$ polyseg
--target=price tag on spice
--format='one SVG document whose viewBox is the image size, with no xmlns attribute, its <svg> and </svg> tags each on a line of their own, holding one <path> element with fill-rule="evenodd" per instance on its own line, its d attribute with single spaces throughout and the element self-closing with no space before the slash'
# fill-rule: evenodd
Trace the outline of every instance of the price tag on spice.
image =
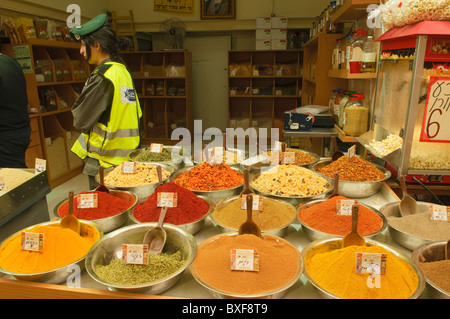
<svg viewBox="0 0 450 319">
<path fill-rule="evenodd" d="M 348 149 L 348 157 L 351 158 L 355 156 L 356 154 L 356 144 L 354 145 Z"/>
<path fill-rule="evenodd" d="M 252 206 L 252 210 L 259 211 L 263 211 L 263 197 L 258 195 L 253 195 Z M 247 208 L 247 203 L 246 198 L 247 200 L 247 195 L 243 194 L 242 196 L 241 209 L 246 210 Z"/>
<path fill-rule="evenodd" d="M 37 173 L 38 173 L 42 172 L 46 170 L 46 160 L 37 158 L 35 160 L 35 169 Z"/>
<path fill-rule="evenodd" d="M 340 199 L 336 201 L 336 209 L 337 215 L 352 215 L 352 206 L 358 202 L 355 200 L 345 199 Z"/>
<path fill-rule="evenodd" d="M 78 209 L 97 208 L 98 206 L 98 194 L 96 193 L 90 193 L 88 194 L 79 194 L 77 197 L 77 207 Z"/>
<path fill-rule="evenodd" d="M 177 200 L 178 196 L 177 193 L 165 192 L 161 192 L 157 193 L 157 207 L 177 207 Z"/>
<path fill-rule="evenodd" d="M 136 162 L 122 162 L 121 168 L 121 172 L 124 174 L 134 174 L 135 172 L 136 166 Z"/>
<path fill-rule="evenodd" d="M 278 165 L 280 162 L 280 154 L 281 152 L 277 150 L 273 151 L 271 151 L 270 155 L 269 162 L 274 165 Z"/>
<path fill-rule="evenodd" d="M 148 263 L 148 245 L 140 244 L 123 244 L 122 247 L 122 257 L 123 263 L 128 264 L 136 264 L 147 265 Z"/>
<path fill-rule="evenodd" d="M 450 221 L 450 206 L 436 205 L 429 205 L 430 215 L 430 220 L 443 221 Z"/>
<path fill-rule="evenodd" d="M 295 152 L 284 152 L 283 157 L 283 164 L 294 164 L 295 162 Z"/>
<path fill-rule="evenodd" d="M 386 271 L 386 263 L 387 253 L 374 253 L 356 252 L 356 273 L 360 274 L 361 273 L 384 275 Z"/>
<path fill-rule="evenodd" d="M 0 176 L 0 191 L 6 191 L 7 189 L 6 182 L 3 176 Z"/>
<path fill-rule="evenodd" d="M 43 233 L 21 232 L 21 249 L 24 250 L 38 252 L 43 252 L 44 235 Z"/>
<path fill-rule="evenodd" d="M 276 150 L 281 151 L 282 149 L 282 143 L 284 142 L 276 141 L 274 142 L 274 146 L 273 150 Z"/>
<path fill-rule="evenodd" d="M 246 271 L 252 271 L 259 272 L 259 254 L 256 250 L 236 249 L 231 249 L 231 270 Z"/>
<path fill-rule="evenodd" d="M 163 149 L 163 144 L 151 143 L 150 148 L 150 152 L 155 153 L 161 153 Z"/>
<path fill-rule="evenodd" d="M 224 152 L 224 148 L 222 147 L 213 147 L 211 151 L 210 157 L 210 161 L 208 161 L 212 164 L 222 164 L 223 162 Z"/>
</svg>

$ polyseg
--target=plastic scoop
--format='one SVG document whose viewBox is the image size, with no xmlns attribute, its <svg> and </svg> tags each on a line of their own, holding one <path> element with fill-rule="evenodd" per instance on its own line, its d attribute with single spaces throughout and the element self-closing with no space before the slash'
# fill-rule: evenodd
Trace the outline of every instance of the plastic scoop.
<svg viewBox="0 0 450 319">
<path fill-rule="evenodd" d="M 347 247 L 354 245 L 359 246 L 366 246 L 366 243 L 364 238 L 358 233 L 357 229 L 359 210 L 359 206 L 356 204 L 352 206 L 352 228 L 351 232 L 343 237 L 343 244 L 342 244 L 344 248 Z"/>
<path fill-rule="evenodd" d="M 332 137 L 333 146 L 335 151 L 332 156 L 332 161 L 335 161 L 344 155 L 343 153 L 339 151 L 337 143 L 337 140 L 335 136 Z"/>
<path fill-rule="evenodd" d="M 338 196 L 339 177 L 339 173 L 337 172 L 335 172 L 334 175 L 334 187 L 333 192 L 328 198 L 328 199 L 333 198 L 333 197 Z"/>
<path fill-rule="evenodd" d="M 60 222 L 60 227 L 64 228 L 68 228 L 74 231 L 78 234 L 80 233 L 80 223 L 76 216 L 73 213 L 74 192 L 73 191 L 69 191 L 68 206 L 68 214 L 63 217 Z"/>
<path fill-rule="evenodd" d="M 247 197 L 246 201 L 247 207 L 247 220 L 240 226 L 239 231 L 239 235 L 246 234 L 252 234 L 256 236 L 261 237 L 261 231 L 257 224 L 253 222 L 252 217 L 253 196 L 249 194 Z"/>
<path fill-rule="evenodd" d="M 167 236 L 166 232 L 163 228 L 163 224 L 165 216 L 167 211 L 167 207 L 163 206 L 161 210 L 157 226 L 156 226 L 148 231 L 147 232 L 144 237 L 143 242 L 144 245 L 148 245 L 148 252 L 155 255 L 160 255 L 166 242 Z"/>
<path fill-rule="evenodd" d="M 110 193 L 109 189 L 104 185 L 104 169 L 101 165 L 99 168 L 100 185 L 93 190 L 107 193 Z"/>
<path fill-rule="evenodd" d="M 159 184 L 158 187 L 163 185 L 162 174 L 162 170 L 161 166 L 157 165 L 156 167 L 158 180 Z"/>
<path fill-rule="evenodd" d="M 401 216 L 407 216 L 409 215 L 418 213 L 418 207 L 417 203 L 412 197 L 408 195 L 405 180 L 403 175 L 400 175 L 399 178 L 400 183 L 403 194 L 403 197 L 401 201 L 400 200 L 399 208 Z"/>
</svg>

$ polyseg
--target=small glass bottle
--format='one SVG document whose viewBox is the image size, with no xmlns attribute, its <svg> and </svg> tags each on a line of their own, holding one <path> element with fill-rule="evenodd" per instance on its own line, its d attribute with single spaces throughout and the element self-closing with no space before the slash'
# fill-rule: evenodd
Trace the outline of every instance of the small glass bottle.
<svg viewBox="0 0 450 319">
<path fill-rule="evenodd" d="M 341 45 L 341 52 L 340 65 L 340 69 L 347 69 L 347 60 L 346 55 L 347 47 L 351 38 L 350 34 L 344 37 L 344 38 Z"/>
<path fill-rule="evenodd" d="M 349 99 L 349 96 L 356 93 L 357 92 L 349 91 L 345 91 L 342 98 L 339 102 L 339 109 L 338 126 L 342 129 L 344 125 L 344 112 L 345 106 Z"/>
<path fill-rule="evenodd" d="M 334 102 L 338 94 L 340 89 L 334 89 L 332 92 L 332 93 L 329 100 L 329 110 L 330 114 L 333 114 L 334 112 Z"/>
<path fill-rule="evenodd" d="M 364 94 L 352 94 L 349 99 L 345 106 L 344 115 L 344 121 L 343 130 L 345 134 L 353 136 L 359 136 L 367 132 L 368 126 L 369 111 L 368 107 L 364 102 L 365 97 Z"/>
<path fill-rule="evenodd" d="M 334 49 L 333 47 L 332 58 L 332 69 L 339 69 L 340 63 L 341 49 L 342 43 L 342 39 L 337 39 L 336 42 Z"/>
<path fill-rule="evenodd" d="M 361 70 L 362 73 L 372 73 L 376 72 L 376 62 L 377 58 L 376 55 L 376 46 L 372 36 L 368 36 L 366 41 L 364 42 L 363 47 L 362 61 Z"/>
<path fill-rule="evenodd" d="M 357 30 L 352 37 L 350 48 L 350 53 L 348 57 L 348 63 L 349 61 L 348 67 L 351 73 L 360 73 L 361 69 L 364 42 L 366 41 L 368 32 L 365 30 Z"/>
<path fill-rule="evenodd" d="M 342 99 L 344 95 L 345 90 L 343 89 L 338 89 L 338 92 L 335 98 L 333 105 L 333 109 L 332 116 L 335 124 L 338 125 L 339 118 L 340 112 L 339 104 Z"/>
</svg>

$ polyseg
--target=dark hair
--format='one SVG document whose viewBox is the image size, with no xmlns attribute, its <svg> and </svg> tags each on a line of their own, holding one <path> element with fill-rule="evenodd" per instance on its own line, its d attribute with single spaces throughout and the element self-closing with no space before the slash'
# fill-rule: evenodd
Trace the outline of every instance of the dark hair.
<svg viewBox="0 0 450 319">
<path fill-rule="evenodd" d="M 109 24 L 106 24 L 100 28 L 92 33 L 82 38 L 86 46 L 86 50 L 88 61 L 91 54 L 90 49 L 90 45 L 92 45 L 96 42 L 98 42 L 102 50 L 110 55 L 111 60 L 115 62 L 124 63 L 119 53 L 120 50 L 125 50 L 131 47 L 131 40 L 127 38 L 121 37 L 117 37 L 116 33 Z"/>
</svg>

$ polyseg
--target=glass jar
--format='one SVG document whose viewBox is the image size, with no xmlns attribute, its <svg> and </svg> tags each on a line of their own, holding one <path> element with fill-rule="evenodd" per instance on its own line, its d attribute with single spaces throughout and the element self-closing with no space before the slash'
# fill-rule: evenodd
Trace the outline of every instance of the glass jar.
<svg viewBox="0 0 450 319">
<path fill-rule="evenodd" d="M 340 69 L 347 69 L 347 59 L 346 54 L 347 48 L 349 44 L 351 37 L 352 36 L 348 35 L 344 37 L 344 38 L 341 45 L 341 52 L 340 65 Z"/>
<path fill-rule="evenodd" d="M 377 51 L 375 43 L 372 36 L 368 36 L 366 41 L 364 42 L 363 47 L 362 63 L 361 68 L 361 72 L 364 73 L 372 73 L 376 72 L 376 62 L 377 58 L 376 56 Z"/>
<path fill-rule="evenodd" d="M 333 103 L 333 107 L 332 116 L 335 124 L 338 125 L 339 115 L 340 113 L 339 104 L 342 99 L 344 95 L 345 90 L 343 89 L 338 89 L 338 92 Z"/>
<path fill-rule="evenodd" d="M 340 52 L 342 44 L 342 39 L 338 39 L 337 38 L 336 43 L 333 49 L 332 56 L 332 69 L 339 69 L 340 62 L 340 58 L 341 52 Z"/>
<path fill-rule="evenodd" d="M 330 114 L 333 114 L 334 112 L 334 102 L 339 92 L 339 89 L 334 89 L 332 92 L 332 93 L 329 100 L 329 110 Z"/>
<path fill-rule="evenodd" d="M 362 61 L 363 53 L 363 45 L 367 38 L 368 32 L 365 30 L 357 30 L 352 37 L 350 48 L 350 53 L 348 59 L 348 63 L 349 61 L 348 67 L 351 73 L 360 73 Z"/>
<path fill-rule="evenodd" d="M 344 93 L 343 91 L 343 96 L 341 100 L 339 102 L 339 107 L 338 122 L 338 126 L 342 129 L 344 125 L 344 112 L 345 106 L 349 99 L 349 96 L 356 93 L 357 92 L 349 91 L 345 91 Z"/>
<path fill-rule="evenodd" d="M 365 97 L 364 94 L 352 94 L 349 98 L 345 106 L 344 113 L 344 120 L 343 131 L 348 135 L 355 136 L 359 136 L 363 134 L 368 131 L 369 108 L 364 102 Z"/>
</svg>

